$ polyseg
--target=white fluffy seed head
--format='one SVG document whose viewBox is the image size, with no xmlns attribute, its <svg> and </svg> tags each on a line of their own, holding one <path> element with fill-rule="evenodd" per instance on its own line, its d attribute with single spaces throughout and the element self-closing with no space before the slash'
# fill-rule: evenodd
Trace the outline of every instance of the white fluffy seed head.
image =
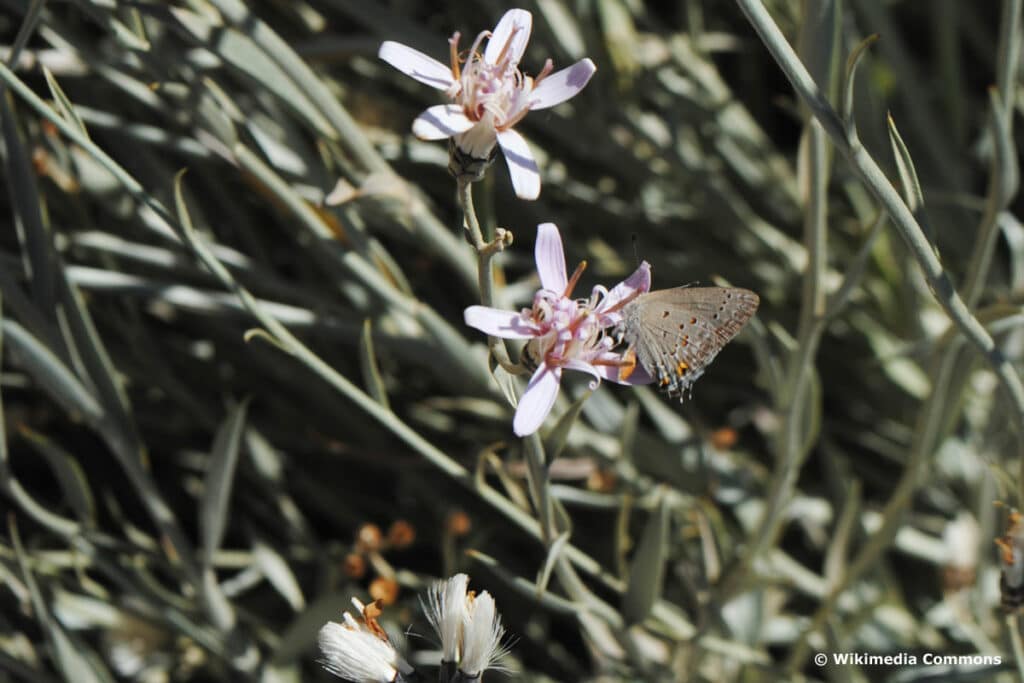
<svg viewBox="0 0 1024 683">
<path fill-rule="evenodd" d="M 393 683 L 398 673 L 398 655 L 389 642 L 366 630 L 355 629 L 350 626 L 329 621 L 319 632 L 318 642 L 322 657 L 320 662 L 326 670 L 335 675 L 349 680 L 370 683 Z"/>
<path fill-rule="evenodd" d="M 440 639 L 442 648 L 442 662 L 457 662 L 459 658 L 467 600 L 466 596 L 468 583 L 468 575 L 459 573 L 446 580 L 437 582 L 428 589 L 427 601 L 423 605 L 424 611 L 428 620 Z"/>
<path fill-rule="evenodd" d="M 464 674 L 471 677 L 479 676 L 486 668 L 493 668 L 494 664 L 507 652 L 501 641 L 505 632 L 493 598 L 486 591 L 467 601 L 468 607 L 465 620 L 463 653 L 458 669 Z"/>
</svg>

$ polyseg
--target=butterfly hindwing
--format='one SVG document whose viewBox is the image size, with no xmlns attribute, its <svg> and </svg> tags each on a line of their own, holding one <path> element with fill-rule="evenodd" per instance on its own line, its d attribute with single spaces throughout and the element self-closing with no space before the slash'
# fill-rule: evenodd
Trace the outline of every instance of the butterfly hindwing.
<svg viewBox="0 0 1024 683">
<path fill-rule="evenodd" d="M 717 354 L 739 331 L 755 312 L 759 303 L 758 295 L 746 289 L 715 287 L 680 287 L 643 294 L 623 308 L 623 338 L 635 350 L 639 363 L 669 394 L 682 396 L 702 374 Z"/>
</svg>

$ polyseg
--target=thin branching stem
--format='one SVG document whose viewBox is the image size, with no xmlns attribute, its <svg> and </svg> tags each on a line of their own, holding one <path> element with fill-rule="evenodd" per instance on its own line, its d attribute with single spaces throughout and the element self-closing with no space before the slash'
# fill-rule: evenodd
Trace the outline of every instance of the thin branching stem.
<svg viewBox="0 0 1024 683">
<path fill-rule="evenodd" d="M 494 278 L 493 261 L 494 257 L 512 243 L 512 233 L 500 228 L 496 232 L 495 239 L 489 242 L 485 240 L 481 226 L 474 207 L 472 193 L 472 183 L 464 177 L 458 179 L 458 200 L 463 210 L 464 226 L 469 241 L 477 253 L 478 283 L 482 306 L 494 306 Z M 524 370 L 522 366 L 511 361 L 503 340 L 489 335 L 488 346 L 494 360 L 504 369 L 512 374 L 522 374 Z"/>
<path fill-rule="evenodd" d="M 1005 389 L 1011 406 L 1018 439 L 1017 457 L 1024 463 L 1024 385 L 1012 364 L 997 348 L 991 336 L 973 315 L 955 288 L 921 226 L 876 162 L 861 144 L 854 130 L 851 136 L 839 115 L 824 96 L 805 68 L 760 0 L 736 0 L 797 93 L 821 124 L 838 150 L 845 156 L 865 185 L 890 215 L 892 223 L 906 243 L 922 271 L 936 300 L 943 308 L 956 328 L 980 351 L 991 366 Z"/>
</svg>

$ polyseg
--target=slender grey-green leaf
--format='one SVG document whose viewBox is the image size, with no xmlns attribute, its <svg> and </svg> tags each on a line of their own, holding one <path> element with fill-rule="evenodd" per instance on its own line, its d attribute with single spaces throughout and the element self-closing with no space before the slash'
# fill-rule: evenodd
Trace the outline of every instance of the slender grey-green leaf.
<svg viewBox="0 0 1024 683">
<path fill-rule="evenodd" d="M 10 95 L 4 91 L 0 97 L 0 123 L 3 131 L 5 164 L 9 197 L 14 209 L 15 226 L 23 247 L 23 262 L 29 281 L 29 287 L 37 307 L 43 311 L 51 311 L 54 303 L 54 273 L 52 237 L 45 223 L 40 204 L 40 192 L 36 180 L 36 175 L 18 130 L 14 107 Z"/>
<path fill-rule="evenodd" d="M 544 449 L 550 462 L 559 457 L 568 439 L 570 432 L 578 417 L 586 401 L 590 396 L 592 392 L 588 390 L 583 392 L 570 406 L 568 410 L 560 417 L 545 440 Z"/>
<path fill-rule="evenodd" d="M 36 29 L 43 9 L 47 0 L 30 0 L 25 12 L 24 19 L 19 27 L 18 33 L 12 45 L 7 61 L 8 66 L 12 68 L 16 66 L 23 51 Z"/>
<path fill-rule="evenodd" d="M 79 520 L 88 527 L 96 524 L 96 509 L 95 500 L 84 471 L 79 461 L 53 441 L 27 427 L 22 427 L 21 434 L 44 458 L 56 477 L 65 501 L 74 511 Z"/>
<path fill-rule="evenodd" d="M 108 673 L 99 671 L 93 665 L 95 658 L 85 657 L 83 649 L 84 643 L 73 644 L 64 630 L 51 615 L 47 606 L 49 601 L 45 599 L 33 573 L 12 517 L 9 521 L 9 531 L 14 550 L 24 581 L 30 592 L 33 610 L 50 644 L 55 663 L 67 682 L 74 681 L 82 683 L 112 683 L 113 679 Z"/>
<path fill-rule="evenodd" d="M 370 319 L 365 319 L 363 323 L 359 346 L 359 358 L 364 382 L 368 393 L 384 407 L 390 409 L 385 386 L 377 364 L 372 334 L 372 324 Z"/>
<path fill-rule="evenodd" d="M 128 397 L 104 343 L 97 330 L 87 307 L 79 291 L 69 280 L 68 267 L 62 267 L 58 276 L 59 296 L 74 346 L 106 410 L 117 415 L 119 436 L 123 441 L 132 445 L 132 450 L 139 450 L 139 441 Z"/>
<path fill-rule="evenodd" d="M 840 110 L 849 134 L 853 134 L 855 129 L 853 108 L 854 104 L 855 86 L 857 69 L 863 56 L 867 53 L 867 49 L 880 38 L 877 34 L 873 34 L 860 42 L 849 55 L 845 69 Z"/>
<path fill-rule="evenodd" d="M 66 95 L 49 69 L 43 66 L 42 70 L 49 89 L 56 105 L 57 110 L 69 123 L 78 128 L 82 135 L 88 138 L 89 136 L 87 128 L 81 118 L 76 112 L 70 100 Z"/>
<path fill-rule="evenodd" d="M 248 37 L 230 27 L 217 26 L 201 15 L 179 8 L 173 8 L 172 13 L 186 30 L 197 40 L 222 58 L 233 67 L 256 81 L 263 89 L 277 96 L 282 103 L 296 111 L 318 134 L 330 139 L 336 138 L 337 134 L 320 112 L 314 107 L 305 94 L 265 51 Z"/>
<path fill-rule="evenodd" d="M 300 611 L 305 608 L 306 603 L 300 586 L 294 574 L 285 559 L 276 551 L 268 545 L 257 542 L 253 549 L 253 560 L 270 583 L 295 611 Z"/>
<path fill-rule="evenodd" d="M 569 532 L 562 532 L 550 545 L 547 552 L 544 564 L 538 576 L 536 584 L 537 595 L 539 596 L 546 592 L 549 581 L 555 564 L 561 556 L 563 548 L 570 538 Z"/>
<path fill-rule="evenodd" d="M 15 357 L 18 364 L 35 379 L 46 392 L 66 410 L 73 415 L 80 416 L 92 425 L 99 424 L 104 418 L 106 414 L 102 406 L 95 398 L 54 354 L 17 322 L 4 318 L 2 325 L 7 347 Z"/>
<path fill-rule="evenodd" d="M 200 505 L 200 526 L 202 531 L 203 551 L 202 559 L 205 566 L 210 566 L 215 552 L 220 546 L 227 524 L 228 510 L 231 497 L 242 434 L 244 430 L 249 400 L 245 399 L 233 406 L 216 434 L 210 455 L 209 467 L 204 482 L 203 493 Z"/>
<path fill-rule="evenodd" d="M 916 215 L 924 205 L 923 195 L 915 168 L 911 156 L 896 127 L 894 119 L 891 114 L 887 118 L 887 123 L 890 139 L 898 170 L 907 207 Z"/>
<path fill-rule="evenodd" d="M 646 619 L 655 603 L 661 597 L 665 573 L 665 566 L 668 554 L 668 537 L 670 526 L 670 515 L 669 496 L 663 495 L 658 507 L 652 514 L 645 527 L 631 564 L 626 592 L 623 598 L 622 617 L 629 624 L 636 624 Z"/>
</svg>

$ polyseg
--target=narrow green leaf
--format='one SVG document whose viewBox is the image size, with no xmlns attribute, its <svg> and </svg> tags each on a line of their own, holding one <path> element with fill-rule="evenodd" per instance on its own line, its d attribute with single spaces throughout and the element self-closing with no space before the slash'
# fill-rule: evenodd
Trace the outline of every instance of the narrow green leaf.
<svg viewBox="0 0 1024 683">
<path fill-rule="evenodd" d="M 2 126 L 5 149 L 5 166 L 7 174 L 8 194 L 14 209 L 14 222 L 22 248 L 24 264 L 33 300 L 41 311 L 52 311 L 54 304 L 54 256 L 51 235 L 46 225 L 40 204 L 40 193 L 36 180 L 36 175 L 17 127 L 17 120 L 10 96 L 5 93 L 0 99 L 0 122 Z"/>
<path fill-rule="evenodd" d="M 909 209 L 916 215 L 924 203 L 923 196 L 917 174 L 911 156 L 896 127 L 895 121 L 890 113 L 887 117 L 887 122 L 890 140 L 895 158 L 902 186 L 903 195 Z"/>
<path fill-rule="evenodd" d="M 550 545 L 543 565 L 537 579 L 537 584 L 536 588 L 538 597 L 545 593 L 556 561 L 561 557 L 562 551 L 570 537 L 570 532 L 562 532 Z"/>
<path fill-rule="evenodd" d="M 670 525 L 670 510 L 667 496 L 662 495 L 658 506 L 647 523 L 631 564 L 627 587 L 623 600 L 622 615 L 628 624 L 637 624 L 647 617 L 655 603 L 661 596 L 665 572 L 665 565 L 668 552 L 668 537 Z"/>
<path fill-rule="evenodd" d="M 265 544 L 257 542 L 253 549 L 255 563 L 270 583 L 289 604 L 297 612 L 305 608 L 306 603 L 300 586 L 294 574 L 284 558 L 272 548 Z"/>
<path fill-rule="evenodd" d="M 213 555 L 220 546 L 227 523 L 227 514 L 233 486 L 241 439 L 244 428 L 249 400 L 246 399 L 233 407 L 218 430 L 211 450 L 209 468 L 204 481 L 203 494 L 200 503 L 200 523 L 203 546 L 202 561 L 208 568 L 212 563 Z"/>
<path fill-rule="evenodd" d="M 858 44 L 848 57 L 844 77 L 844 82 L 842 93 L 841 111 L 846 129 L 851 135 L 854 131 L 854 114 L 853 110 L 854 102 L 856 72 L 861 59 L 866 53 L 868 48 L 879 39 L 878 34 L 872 34 Z"/>
<path fill-rule="evenodd" d="M 2 323 L 5 340 L 8 347 L 20 366 L 34 378 L 49 395 L 71 414 L 80 416 L 92 425 L 99 424 L 104 418 L 106 413 L 100 403 L 96 399 L 54 354 L 18 323 L 9 319 L 4 319 Z"/>
<path fill-rule="evenodd" d="M 85 125 L 81 118 L 74 109 L 70 100 L 61 88 L 53 75 L 47 67 L 43 65 L 42 70 L 49 89 L 54 99 L 58 113 L 70 124 L 74 126 L 89 140 L 89 135 Z"/>
<path fill-rule="evenodd" d="M 84 471 L 78 461 L 61 447 L 49 439 L 25 426 L 21 426 L 20 432 L 46 461 L 57 480 L 62 493 L 62 499 L 68 503 L 80 521 L 90 527 L 95 526 L 96 518 L 96 507 L 94 498 Z"/>
<path fill-rule="evenodd" d="M 359 357 L 364 383 L 369 394 L 386 409 L 390 409 L 386 390 L 376 360 L 372 334 L 371 320 L 367 318 L 363 323 L 359 346 Z"/>
<path fill-rule="evenodd" d="M 587 390 L 582 393 L 559 419 L 554 427 L 548 435 L 543 448 L 548 455 L 548 462 L 552 461 L 560 455 L 566 443 L 571 430 L 582 409 L 584 404 L 591 394 L 593 390 Z"/>
<path fill-rule="evenodd" d="M 34 612 L 39 624 L 45 633 L 52 650 L 54 660 L 58 668 L 66 680 L 78 683 L 106 683 L 113 680 L 109 673 L 104 675 L 92 666 L 96 658 L 87 658 L 83 653 L 84 643 L 73 644 L 67 635 L 48 610 L 47 605 L 49 601 L 45 599 L 32 572 L 12 516 L 9 520 L 9 531 L 14 550 L 24 581 L 30 592 Z"/>
<path fill-rule="evenodd" d="M 305 94 L 265 51 L 248 37 L 230 27 L 216 26 L 206 18 L 181 8 L 172 8 L 171 12 L 183 27 L 199 42 L 226 61 L 231 66 L 257 82 L 261 88 L 277 96 L 282 103 L 291 108 L 314 129 L 316 133 L 329 139 L 335 139 L 337 134 L 320 112 L 316 109 Z"/>
<path fill-rule="evenodd" d="M 31 0 L 25 12 L 25 17 L 22 23 L 19 27 L 18 33 L 11 48 L 7 62 L 8 67 L 15 69 L 22 52 L 35 32 L 46 0 Z"/>
<path fill-rule="evenodd" d="M 79 291 L 69 280 L 67 268 L 62 268 L 58 275 L 59 296 L 62 310 L 65 314 L 73 345 L 106 410 L 117 416 L 120 437 L 136 451 L 140 448 L 140 440 L 137 434 L 129 400 L 118 374 Z"/>
</svg>

